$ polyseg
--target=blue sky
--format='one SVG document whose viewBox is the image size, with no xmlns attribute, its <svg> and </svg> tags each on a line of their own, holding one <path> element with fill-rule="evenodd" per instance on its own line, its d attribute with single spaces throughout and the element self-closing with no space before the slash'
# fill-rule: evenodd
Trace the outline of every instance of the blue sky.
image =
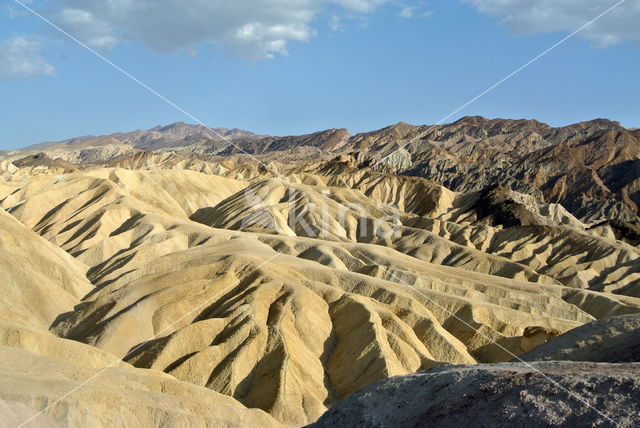
<svg viewBox="0 0 640 428">
<path fill-rule="evenodd" d="M 617 2 L 610 0 L 562 0 L 546 1 L 499 0 L 425 1 L 367 0 L 250 0 L 230 2 L 211 0 L 32 0 L 27 4 L 208 125 L 234 127 L 272 135 L 298 134 L 342 126 L 354 133 L 376 129 L 401 121 L 422 125 L 436 122 L 567 35 Z M 30 14 L 13 0 L 0 1 L 0 149 L 13 149 L 34 143 L 90 134 L 97 135 L 192 120 Z M 600 117 L 617 120 L 627 127 L 640 127 L 640 0 L 626 0 L 610 13 L 447 121 L 466 115 L 536 119 L 557 126 Z"/>
</svg>

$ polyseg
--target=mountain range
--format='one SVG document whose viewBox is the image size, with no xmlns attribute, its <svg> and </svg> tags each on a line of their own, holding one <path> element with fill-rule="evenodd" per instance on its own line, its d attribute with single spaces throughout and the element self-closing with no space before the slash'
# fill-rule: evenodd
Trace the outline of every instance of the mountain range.
<svg viewBox="0 0 640 428">
<path fill-rule="evenodd" d="M 287 171 L 290 166 L 343 155 L 352 156 L 359 166 L 386 173 L 422 177 L 458 192 L 482 191 L 494 186 L 505 186 L 519 192 L 531 195 L 541 202 L 559 204 L 586 223 L 611 222 L 622 230 L 629 224 L 637 225 L 640 202 L 640 131 L 626 129 L 616 122 L 600 119 L 557 128 L 532 120 L 491 120 L 480 117 L 465 117 L 451 124 L 432 126 L 417 126 L 401 123 L 376 131 L 354 135 L 343 129 L 332 129 L 301 136 L 277 137 L 258 135 L 245 131 L 177 123 L 168 126 L 98 137 L 79 137 L 56 143 L 45 143 L 5 155 L 6 159 L 17 160 L 28 154 L 44 153 L 52 158 L 80 165 L 103 163 L 132 163 L 149 151 L 157 155 L 170 154 L 190 160 L 213 161 L 244 156 L 271 166 L 274 174 Z"/>
</svg>

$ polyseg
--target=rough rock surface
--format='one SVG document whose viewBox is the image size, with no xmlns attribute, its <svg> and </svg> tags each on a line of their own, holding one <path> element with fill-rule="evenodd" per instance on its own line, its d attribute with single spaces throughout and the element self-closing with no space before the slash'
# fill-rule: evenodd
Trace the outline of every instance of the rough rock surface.
<svg viewBox="0 0 640 428">
<path fill-rule="evenodd" d="M 634 427 L 640 424 L 640 364 L 618 364 L 575 362 L 538 362 L 530 364 L 516 363 L 503 363 L 494 365 L 446 366 L 414 374 L 390 378 L 356 393 L 332 408 L 315 423 L 313 427 L 358 426 L 367 427 L 420 427 L 424 426 L 455 427 L 467 426 L 506 427 L 571 426 Z"/>
<path fill-rule="evenodd" d="M 540 361 L 559 360 L 619 363 L 626 362 L 640 362 L 640 318 L 638 314 L 628 315 L 608 318 L 588 323 L 567 332 L 553 339 L 520 357 L 526 361 Z"/>
</svg>

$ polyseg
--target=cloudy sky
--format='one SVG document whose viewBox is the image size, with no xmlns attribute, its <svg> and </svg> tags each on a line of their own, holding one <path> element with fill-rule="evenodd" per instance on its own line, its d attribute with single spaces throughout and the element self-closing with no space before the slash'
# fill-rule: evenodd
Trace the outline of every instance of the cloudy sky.
<svg viewBox="0 0 640 428">
<path fill-rule="evenodd" d="M 296 134 L 343 126 L 354 132 L 376 129 L 402 120 L 417 124 L 433 124 L 617 3 L 613 0 L 240 0 L 20 0 L 26 5 L 206 124 L 279 135 Z M 0 149 L 10 149 L 42 141 L 136 129 L 191 119 L 34 15 L 15 0 L 0 1 Z M 628 0 L 469 106 L 454 114 L 448 121 L 474 114 L 490 117 L 534 118 L 557 126 L 598 117 L 614 118 L 629 127 L 640 127 L 640 0 Z"/>
</svg>

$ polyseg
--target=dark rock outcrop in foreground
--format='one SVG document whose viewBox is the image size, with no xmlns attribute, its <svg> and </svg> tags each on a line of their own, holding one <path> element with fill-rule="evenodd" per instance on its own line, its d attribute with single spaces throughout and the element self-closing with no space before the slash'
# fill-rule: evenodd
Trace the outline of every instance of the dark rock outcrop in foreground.
<svg viewBox="0 0 640 428">
<path fill-rule="evenodd" d="M 520 360 L 529 361 L 548 361 L 552 360 L 583 361 L 618 363 L 640 362 L 640 314 L 629 315 L 607 318 L 589 323 L 569 331 L 555 338 L 520 357 Z"/>
<path fill-rule="evenodd" d="M 415 374 L 390 378 L 354 394 L 325 413 L 313 426 L 318 427 L 352 426 L 385 427 L 410 427 L 425 426 L 461 428 L 467 426 L 518 427 L 561 426 L 638 426 L 640 422 L 640 363 L 618 364 L 583 362 L 535 362 L 466 366 L 446 366 Z"/>
</svg>

